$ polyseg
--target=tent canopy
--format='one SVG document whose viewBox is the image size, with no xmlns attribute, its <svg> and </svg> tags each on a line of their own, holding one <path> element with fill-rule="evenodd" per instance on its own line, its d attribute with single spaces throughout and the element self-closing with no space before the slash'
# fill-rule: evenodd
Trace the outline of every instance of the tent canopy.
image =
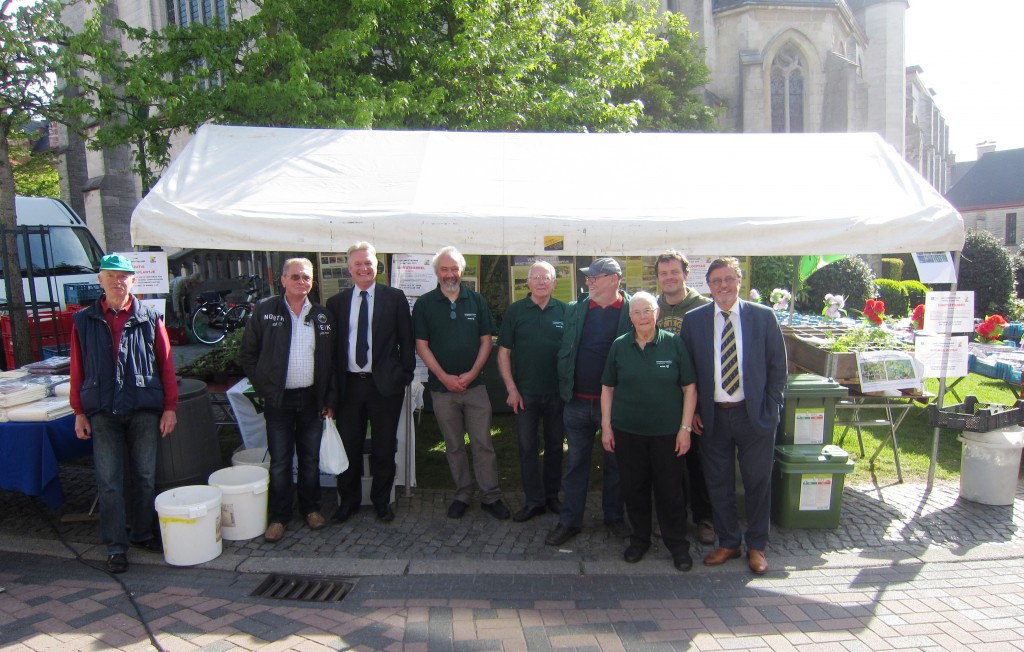
<svg viewBox="0 0 1024 652">
<path fill-rule="evenodd" d="M 467 252 L 483 254 L 649 255 L 671 246 L 692 255 L 870 254 L 961 250 L 965 224 L 955 209 L 876 134 L 598 134 L 429 132 L 205 126 L 201 128 L 133 213 L 132 236 L 135 245 L 257 250 L 342 251 L 362 239 L 387 252 L 430 253 L 452 243 Z"/>
</svg>

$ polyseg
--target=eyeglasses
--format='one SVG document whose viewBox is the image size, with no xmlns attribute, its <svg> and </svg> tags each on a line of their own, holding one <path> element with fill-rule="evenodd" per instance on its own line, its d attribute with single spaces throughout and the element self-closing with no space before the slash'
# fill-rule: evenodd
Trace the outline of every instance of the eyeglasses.
<svg viewBox="0 0 1024 652">
<path fill-rule="evenodd" d="M 589 276 L 585 279 L 587 283 L 591 283 L 595 282 L 600 279 L 606 278 L 607 277 L 611 275 L 609 274 L 605 274 L 603 275 L 593 276 Z"/>
<path fill-rule="evenodd" d="M 725 285 L 733 285 L 739 282 L 739 278 L 732 276 L 729 277 L 712 279 L 707 282 L 711 286 L 717 287 Z"/>
<path fill-rule="evenodd" d="M 291 281 L 295 282 L 299 281 L 308 282 L 312 280 L 312 276 L 305 274 L 292 274 L 288 277 Z"/>
<path fill-rule="evenodd" d="M 451 320 L 455 320 L 457 317 L 456 308 L 456 304 L 452 301 L 450 308 L 450 315 L 449 315 Z"/>
<path fill-rule="evenodd" d="M 656 310 L 650 308 L 646 309 L 633 311 L 631 309 L 630 314 L 636 316 L 652 316 L 655 314 Z"/>
<path fill-rule="evenodd" d="M 530 276 L 528 280 L 535 282 L 549 282 L 553 280 L 553 276 L 545 275 L 543 276 Z"/>
</svg>

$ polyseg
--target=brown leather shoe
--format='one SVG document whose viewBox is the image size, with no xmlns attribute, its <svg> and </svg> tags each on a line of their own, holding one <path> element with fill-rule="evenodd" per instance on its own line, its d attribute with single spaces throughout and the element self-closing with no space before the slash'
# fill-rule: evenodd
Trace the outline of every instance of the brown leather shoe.
<svg viewBox="0 0 1024 652">
<path fill-rule="evenodd" d="M 265 532 L 264 538 L 267 543 L 275 543 L 279 541 L 283 538 L 285 531 L 285 524 L 278 522 L 271 522 Z"/>
<path fill-rule="evenodd" d="M 752 550 L 748 550 L 748 562 L 751 571 L 757 575 L 761 575 L 767 572 L 768 568 L 768 563 L 763 551 L 750 549 Z"/>
<path fill-rule="evenodd" d="M 720 547 L 715 549 L 712 553 L 706 556 L 704 560 L 704 564 L 710 566 L 720 565 L 731 559 L 739 558 L 741 553 L 739 548 L 730 548 Z"/>
<path fill-rule="evenodd" d="M 315 511 L 306 515 L 305 519 L 308 526 L 311 530 L 319 530 L 326 526 L 326 519 L 319 511 Z"/>
</svg>

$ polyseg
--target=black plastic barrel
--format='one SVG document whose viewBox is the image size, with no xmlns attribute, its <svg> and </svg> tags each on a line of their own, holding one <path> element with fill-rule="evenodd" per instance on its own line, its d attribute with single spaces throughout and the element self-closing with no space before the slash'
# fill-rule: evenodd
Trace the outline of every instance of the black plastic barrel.
<svg viewBox="0 0 1024 652">
<path fill-rule="evenodd" d="M 179 400 L 177 410 L 177 425 L 174 431 L 166 437 L 161 438 L 157 454 L 156 489 L 158 493 L 170 488 L 198 484 L 207 484 L 209 475 L 222 467 L 221 455 L 216 426 L 206 383 L 193 379 L 182 379 L 179 383 Z"/>
</svg>

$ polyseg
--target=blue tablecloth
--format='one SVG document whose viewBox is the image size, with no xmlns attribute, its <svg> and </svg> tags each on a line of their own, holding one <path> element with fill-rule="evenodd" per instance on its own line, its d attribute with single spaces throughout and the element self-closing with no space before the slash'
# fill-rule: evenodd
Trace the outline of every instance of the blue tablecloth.
<svg viewBox="0 0 1024 652">
<path fill-rule="evenodd" d="M 55 509 L 64 503 L 64 495 L 59 478 L 59 462 L 92 455 L 92 440 L 77 440 L 74 431 L 74 416 L 70 415 L 57 420 L 46 422 L 22 422 L 0 423 L 0 489 L 8 489 L 32 496 L 40 496 L 50 508 Z"/>
</svg>

